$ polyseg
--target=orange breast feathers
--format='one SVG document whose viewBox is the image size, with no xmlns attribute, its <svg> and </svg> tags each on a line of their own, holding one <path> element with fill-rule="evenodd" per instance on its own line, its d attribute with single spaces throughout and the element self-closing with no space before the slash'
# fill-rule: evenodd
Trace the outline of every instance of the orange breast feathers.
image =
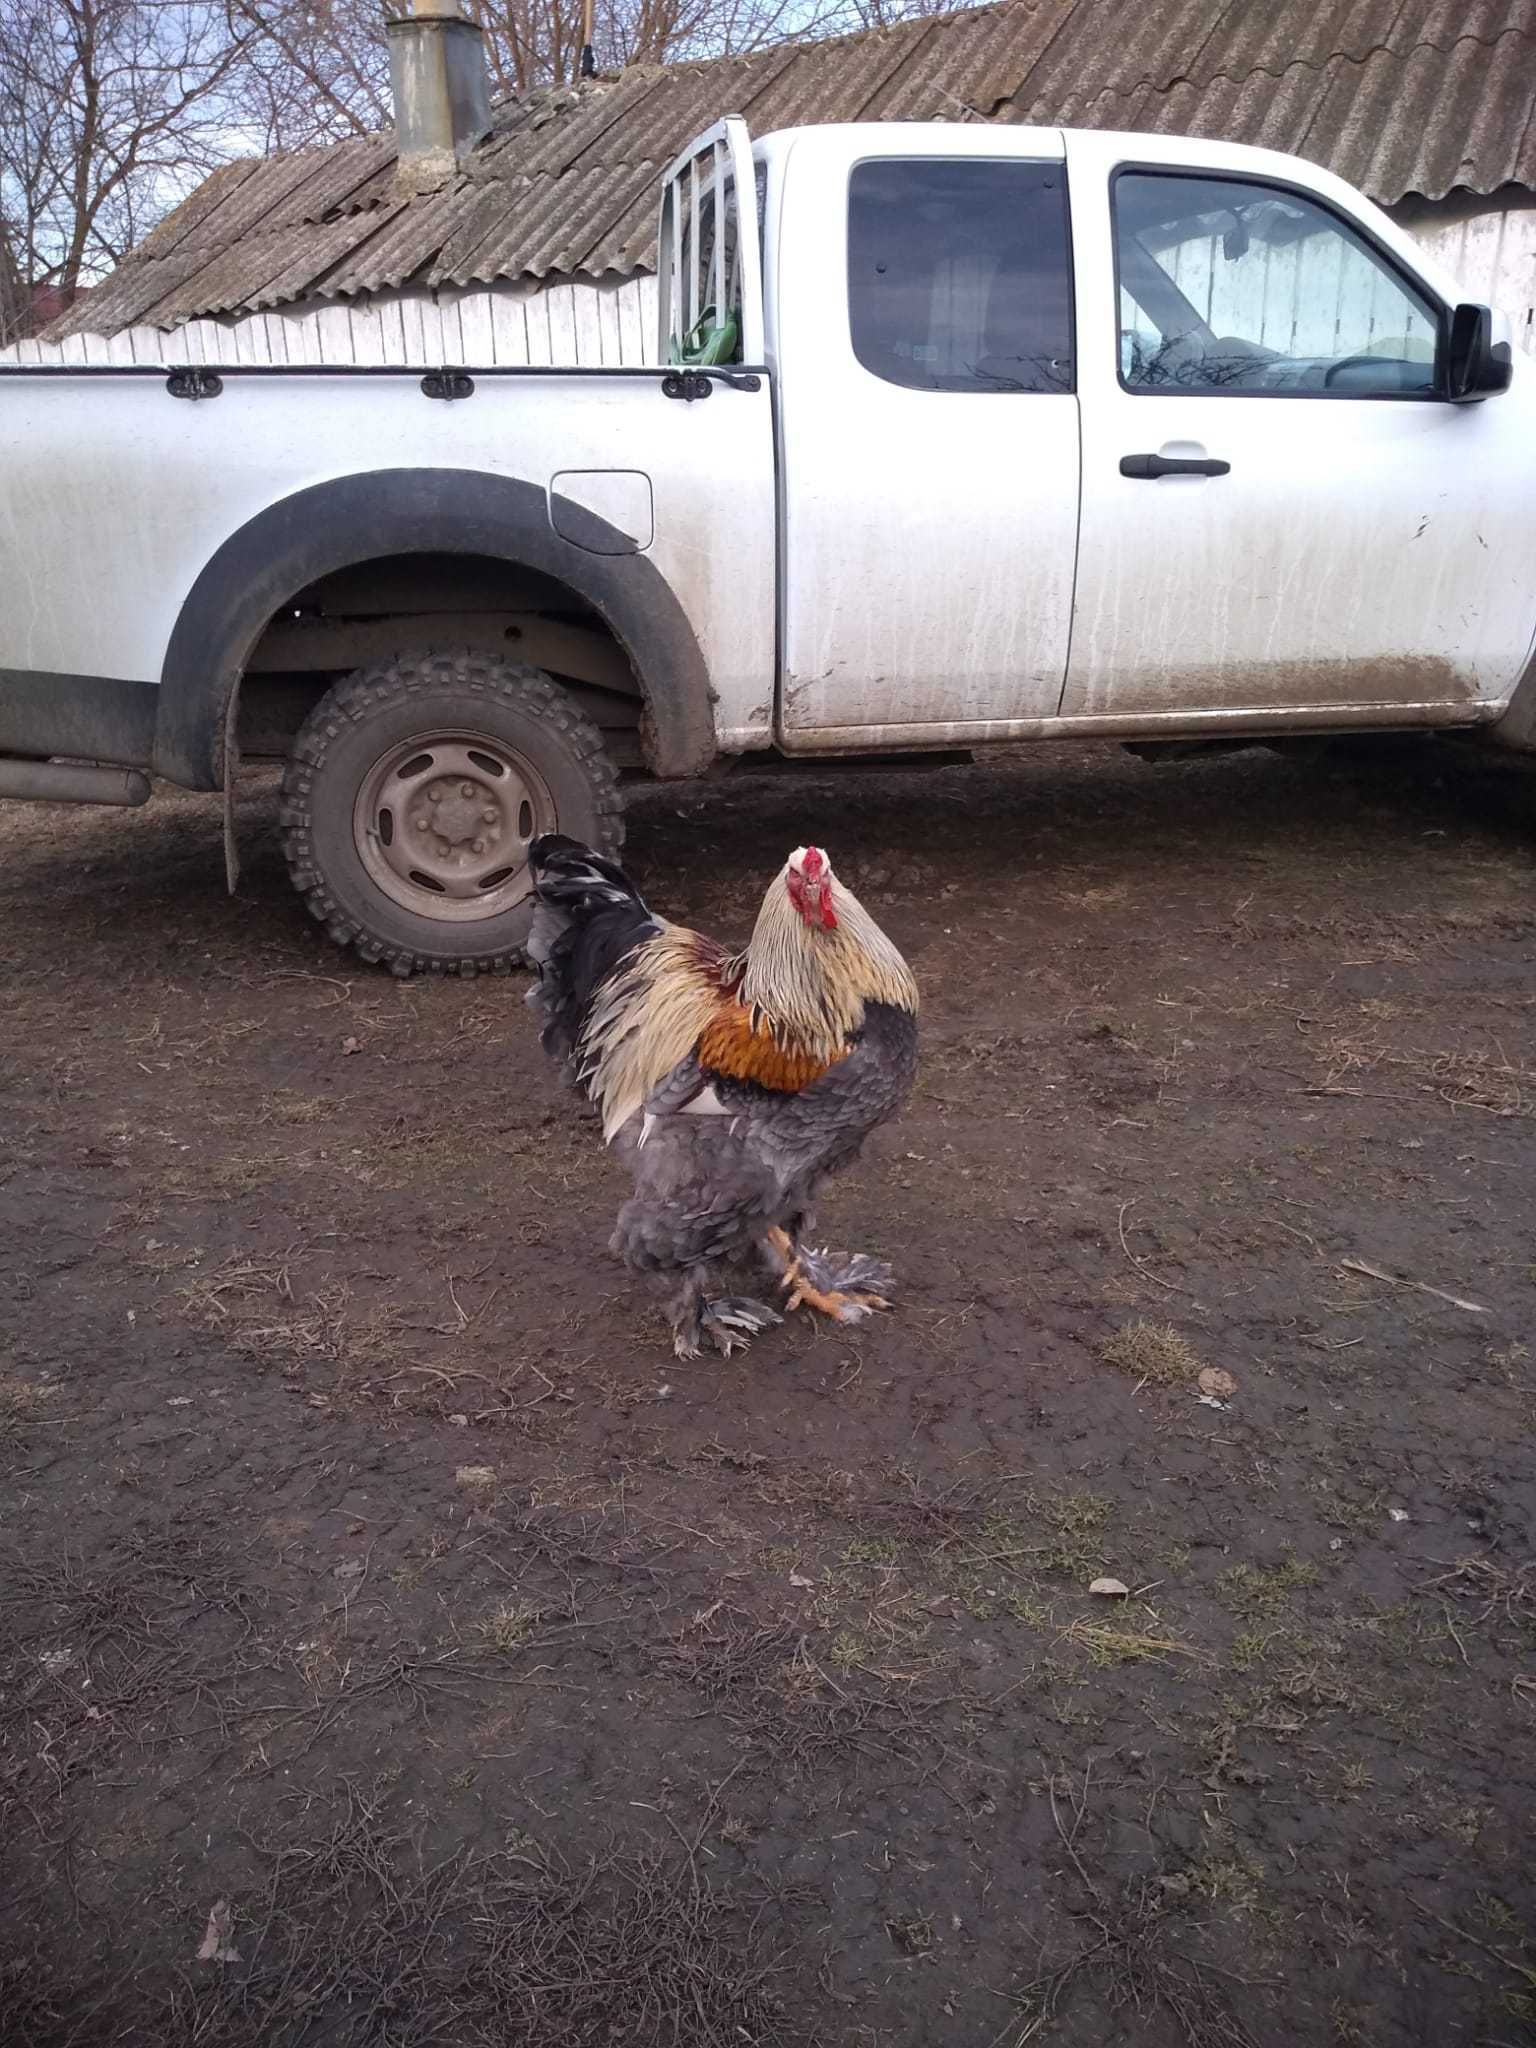
<svg viewBox="0 0 1536 2048">
<path fill-rule="evenodd" d="M 776 1092 L 798 1092 L 847 1056 L 845 1049 L 828 1058 L 782 1046 L 766 1028 L 755 1028 L 749 1008 L 727 1001 L 708 1024 L 698 1040 L 697 1056 L 701 1065 L 712 1072 L 753 1083 Z"/>
</svg>

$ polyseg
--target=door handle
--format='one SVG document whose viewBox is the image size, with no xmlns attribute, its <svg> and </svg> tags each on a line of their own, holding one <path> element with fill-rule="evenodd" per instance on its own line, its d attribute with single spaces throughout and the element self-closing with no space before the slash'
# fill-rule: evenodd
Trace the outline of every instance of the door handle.
<svg viewBox="0 0 1536 2048">
<path fill-rule="evenodd" d="M 1223 476 L 1230 472 L 1231 464 L 1224 460 L 1209 458 L 1173 458 L 1154 453 L 1136 453 L 1123 456 L 1119 464 L 1120 475 L 1131 479 L 1149 480 L 1171 475 Z"/>
</svg>

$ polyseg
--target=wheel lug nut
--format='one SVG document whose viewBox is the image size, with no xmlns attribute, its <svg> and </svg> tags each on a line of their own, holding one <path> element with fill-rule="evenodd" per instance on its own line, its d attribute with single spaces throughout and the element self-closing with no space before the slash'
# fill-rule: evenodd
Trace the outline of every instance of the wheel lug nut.
<svg viewBox="0 0 1536 2048">
<path fill-rule="evenodd" d="M 481 813 L 482 821 L 487 824 L 494 824 L 497 817 L 495 806 L 486 806 Z"/>
<path fill-rule="evenodd" d="M 434 802 L 440 801 L 445 793 L 441 784 L 434 783 L 430 785 L 427 791 L 428 798 Z"/>
<path fill-rule="evenodd" d="M 483 837 L 477 836 L 472 843 L 473 850 L 476 854 L 483 853 L 485 846 L 485 841 Z"/>
<path fill-rule="evenodd" d="M 460 794 L 466 798 L 471 798 L 475 793 L 474 784 L 468 781 L 463 781 L 460 786 Z"/>
<path fill-rule="evenodd" d="M 429 822 L 428 817 L 423 813 L 413 819 L 413 827 L 418 831 L 423 832 L 427 830 Z"/>
</svg>

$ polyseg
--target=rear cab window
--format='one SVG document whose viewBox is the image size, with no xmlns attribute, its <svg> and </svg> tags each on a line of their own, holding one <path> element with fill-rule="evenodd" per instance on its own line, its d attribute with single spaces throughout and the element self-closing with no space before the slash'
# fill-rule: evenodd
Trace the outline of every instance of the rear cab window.
<svg viewBox="0 0 1536 2048">
<path fill-rule="evenodd" d="M 1065 165 L 1017 160 L 907 158 L 864 161 L 853 168 L 849 188 L 848 297 L 853 352 L 865 370 L 891 384 L 932 392 L 1023 394 L 1072 392 L 1074 384 L 1070 239 Z"/>
</svg>

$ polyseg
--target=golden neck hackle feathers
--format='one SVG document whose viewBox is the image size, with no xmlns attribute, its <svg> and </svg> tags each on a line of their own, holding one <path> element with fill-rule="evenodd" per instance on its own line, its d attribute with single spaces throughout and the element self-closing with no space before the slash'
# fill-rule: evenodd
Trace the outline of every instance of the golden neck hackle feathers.
<svg viewBox="0 0 1536 2048">
<path fill-rule="evenodd" d="M 589 1091 L 602 1109 L 605 1140 L 610 1140 L 641 1107 L 658 1083 L 734 1010 L 732 1037 L 761 1036 L 765 1084 L 778 1086 L 777 1067 L 793 1074 L 805 1060 L 822 1066 L 840 1059 L 863 1022 L 866 1003 L 880 1002 L 915 1013 L 919 1005 L 916 984 L 900 953 L 855 896 L 827 871 L 836 925 L 809 925 L 789 899 L 787 863 L 769 885 L 749 944 L 734 960 L 703 936 L 671 924 L 634 952 L 612 977 L 592 1010 L 581 1046 L 581 1069 Z"/>
<path fill-rule="evenodd" d="M 733 966 L 739 973 L 738 998 L 780 1043 L 824 1059 L 835 1058 L 862 1024 L 866 1002 L 881 1002 L 916 1013 L 919 993 L 901 954 L 853 893 L 826 870 L 836 924 L 830 929 L 807 923 L 789 899 L 788 864 L 768 887 L 750 942 Z"/>
</svg>

